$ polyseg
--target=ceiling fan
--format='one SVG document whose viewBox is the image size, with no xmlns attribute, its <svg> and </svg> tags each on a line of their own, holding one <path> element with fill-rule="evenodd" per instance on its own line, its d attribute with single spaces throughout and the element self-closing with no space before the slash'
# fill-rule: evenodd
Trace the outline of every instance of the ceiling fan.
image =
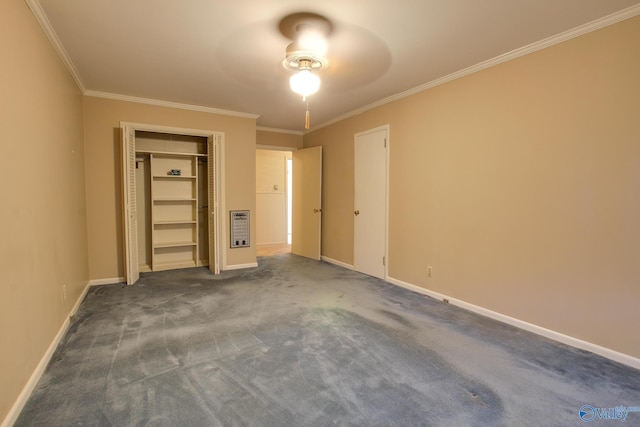
<svg viewBox="0 0 640 427">
<path fill-rule="evenodd" d="M 279 31 L 293 42 L 286 47 L 286 54 L 282 64 L 284 68 L 295 73 L 290 78 L 290 86 L 292 91 L 302 96 L 307 105 L 307 109 L 305 117 L 305 129 L 309 129 L 309 114 L 307 97 L 317 92 L 320 86 L 320 79 L 317 73 L 329 68 L 329 62 L 327 58 L 328 38 L 334 27 L 327 18 L 317 14 L 306 12 L 299 12 L 284 17 L 279 24 Z"/>
</svg>

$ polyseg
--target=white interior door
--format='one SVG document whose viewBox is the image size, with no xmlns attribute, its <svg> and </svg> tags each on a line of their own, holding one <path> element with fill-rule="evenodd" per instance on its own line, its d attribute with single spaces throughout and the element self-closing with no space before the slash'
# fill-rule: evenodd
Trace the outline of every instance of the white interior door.
<svg viewBox="0 0 640 427">
<path fill-rule="evenodd" d="M 121 127 L 123 144 L 122 155 L 122 176 L 124 187 L 124 207 L 123 211 L 124 225 L 126 283 L 130 285 L 134 284 L 139 278 L 138 245 L 136 190 L 136 178 L 135 165 L 136 161 L 135 144 L 135 129 L 128 126 Z"/>
<path fill-rule="evenodd" d="M 354 269 L 365 274 L 384 279 L 386 275 L 386 246 L 387 224 L 387 151 L 388 129 L 384 127 L 355 135 L 354 152 Z"/>
<path fill-rule="evenodd" d="M 322 172 L 322 146 L 293 151 L 292 204 L 292 253 L 314 259 L 319 260 L 321 252 L 321 194 Z"/>
</svg>

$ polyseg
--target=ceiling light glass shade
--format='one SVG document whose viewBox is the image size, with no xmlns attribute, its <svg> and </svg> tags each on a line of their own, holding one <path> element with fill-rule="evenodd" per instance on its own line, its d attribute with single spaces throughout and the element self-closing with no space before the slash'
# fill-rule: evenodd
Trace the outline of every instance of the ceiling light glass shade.
<svg viewBox="0 0 640 427">
<path fill-rule="evenodd" d="M 316 75 L 311 72 L 307 69 L 304 69 L 299 71 L 295 74 L 291 76 L 290 81 L 290 86 L 293 91 L 298 94 L 304 97 L 311 95 L 318 91 L 320 84 L 320 78 Z"/>
</svg>

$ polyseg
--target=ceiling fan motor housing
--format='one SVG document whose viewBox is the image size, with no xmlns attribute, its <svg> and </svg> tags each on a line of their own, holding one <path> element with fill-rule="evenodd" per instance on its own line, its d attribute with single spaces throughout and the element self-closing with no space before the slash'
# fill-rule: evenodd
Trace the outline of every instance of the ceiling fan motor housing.
<svg viewBox="0 0 640 427">
<path fill-rule="evenodd" d="M 280 23 L 280 29 L 283 35 L 294 41 L 287 46 L 285 59 L 283 62 L 283 67 L 290 71 L 308 70 L 313 71 L 320 71 L 325 69 L 330 65 L 326 56 L 327 42 L 327 38 L 332 31 L 332 25 L 327 18 L 313 13 L 301 12 L 286 16 Z"/>
<path fill-rule="evenodd" d="M 301 48 L 297 42 L 293 42 L 287 47 L 285 60 L 283 62 L 283 66 L 290 71 L 297 71 L 302 69 L 306 69 L 314 71 L 320 71 L 325 69 L 330 65 L 326 57 L 311 50 Z"/>
</svg>

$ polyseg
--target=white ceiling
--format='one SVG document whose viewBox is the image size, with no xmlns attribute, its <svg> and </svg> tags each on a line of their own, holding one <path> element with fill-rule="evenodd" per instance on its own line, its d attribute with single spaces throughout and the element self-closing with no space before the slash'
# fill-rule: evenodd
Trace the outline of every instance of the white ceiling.
<svg viewBox="0 0 640 427">
<path fill-rule="evenodd" d="M 329 68 L 321 74 L 322 86 L 318 93 L 310 97 L 312 128 L 404 93 L 422 89 L 432 84 L 496 62 L 491 60 L 516 50 L 521 53 L 549 44 L 543 40 L 559 35 L 553 41 L 561 40 L 640 13 L 640 0 L 260 0 L 26 0 L 33 10 L 67 62 L 85 93 L 98 96 L 134 97 L 259 115 L 258 126 L 297 131 L 303 131 L 305 104 L 288 87 L 289 73 L 281 65 L 289 41 L 278 30 L 279 21 L 288 14 L 301 11 L 321 14 L 332 21 L 334 28 L 329 40 Z"/>
</svg>

